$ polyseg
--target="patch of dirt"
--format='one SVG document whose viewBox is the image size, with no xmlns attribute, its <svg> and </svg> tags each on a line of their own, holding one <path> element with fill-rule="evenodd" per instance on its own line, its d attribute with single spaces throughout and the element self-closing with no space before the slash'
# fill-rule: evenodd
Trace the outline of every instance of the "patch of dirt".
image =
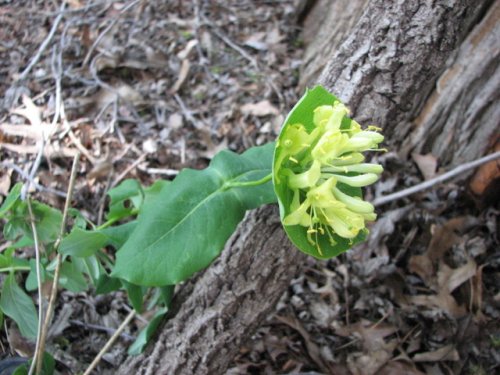
<svg viewBox="0 0 500 375">
<path fill-rule="evenodd" d="M 106 191 L 126 178 L 138 178 L 145 186 L 160 178 L 173 178 L 182 167 L 203 168 L 218 151 L 227 147 L 237 152 L 275 139 L 285 116 L 301 94 L 296 89 L 303 50 L 298 24 L 298 1 L 109 1 L 70 0 L 64 9 L 48 1 L 4 1 L 0 7 L 0 147 L 1 151 L 0 194 L 5 196 L 11 186 L 28 173 L 44 140 L 44 158 L 36 173 L 36 198 L 62 209 L 73 156 L 78 150 L 83 156 L 78 174 L 73 205 L 92 221 L 100 224 L 106 204 Z M 276 311 L 241 350 L 229 374 L 286 373 L 379 374 L 493 374 L 500 364 L 500 315 L 498 207 L 479 205 L 464 187 L 450 183 L 412 198 L 382 207 L 368 242 L 329 262 L 309 260 L 277 306 Z M 115 329 L 129 312 L 127 297 L 120 293 L 107 296 L 62 292 L 56 311 L 55 328 L 49 348 L 57 360 L 60 373 L 75 373 L 84 370 Z M 388 153 L 379 160 L 387 167 L 383 180 L 370 194 L 375 197 L 416 183 L 421 177 L 416 165 Z M 122 362 L 128 346 L 144 322 L 137 318 L 100 364 L 99 373 L 110 373 Z M 3 356 L 15 351 L 27 353 L 32 349 L 11 329 L 8 337 L 2 331 Z M 436 172 L 432 160 L 416 156 L 416 161 L 429 177 Z"/>
</svg>

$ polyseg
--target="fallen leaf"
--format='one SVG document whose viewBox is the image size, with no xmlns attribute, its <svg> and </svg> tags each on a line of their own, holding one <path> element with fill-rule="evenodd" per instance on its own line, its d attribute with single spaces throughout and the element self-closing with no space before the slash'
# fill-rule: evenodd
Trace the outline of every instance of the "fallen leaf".
<svg viewBox="0 0 500 375">
<path fill-rule="evenodd" d="M 319 347 L 311 339 L 309 334 L 297 319 L 293 317 L 288 317 L 276 315 L 276 319 L 296 330 L 300 334 L 304 340 L 308 353 L 311 358 L 320 369 L 324 371 L 328 372 L 328 369 L 321 357 Z"/>
<path fill-rule="evenodd" d="M 77 154 L 77 150 L 67 147 L 63 147 L 56 145 L 51 144 L 47 144 L 44 149 L 44 155 L 47 159 L 51 158 L 68 157 L 73 158 Z M 0 150 L 4 148 L 10 151 L 21 154 L 37 154 L 39 151 L 39 147 L 34 145 L 25 145 L 7 144 L 3 143 L 5 144 L 0 144 Z"/>
<path fill-rule="evenodd" d="M 224 138 L 221 142 L 216 144 L 212 142 L 208 143 L 206 143 L 207 149 L 204 151 L 199 152 L 199 155 L 207 159 L 211 159 L 217 154 L 221 151 L 227 149 L 228 143 L 227 138 Z"/>
<path fill-rule="evenodd" d="M 16 136 L 38 140 L 42 139 L 43 135 L 41 127 L 35 127 L 28 125 L 24 125 L 18 124 L 20 125 L 0 124 L 0 130 L 5 134 L 11 136 Z"/>
<path fill-rule="evenodd" d="M 69 320 L 75 309 L 69 304 L 63 304 L 62 308 L 58 313 L 50 327 L 48 334 L 49 337 L 55 337 L 61 335 L 66 328 L 70 326 Z"/>
<path fill-rule="evenodd" d="M 383 366 L 375 375 L 399 375 L 403 374 L 408 375 L 426 375 L 417 369 L 414 364 L 407 362 L 409 361 L 392 360 Z"/>
<path fill-rule="evenodd" d="M 265 51 L 269 48 L 268 47 L 267 43 L 263 41 L 264 37 L 266 36 L 266 32 L 257 32 L 248 37 L 244 43 L 245 46 L 252 48 L 259 51 Z"/>
<path fill-rule="evenodd" d="M 415 255 L 410 257 L 409 262 L 409 271 L 418 275 L 428 286 L 432 285 L 432 281 L 435 274 L 433 263 L 426 253 L 422 255 Z"/>
<path fill-rule="evenodd" d="M 123 83 L 119 85 L 110 89 L 104 88 L 99 91 L 91 98 L 83 98 L 82 103 L 95 103 L 99 110 L 101 110 L 115 101 L 119 99 L 122 99 L 131 104 L 134 105 L 140 104 L 143 100 L 142 95 L 130 86 Z"/>
<path fill-rule="evenodd" d="M 21 356 L 26 357 L 31 357 L 35 350 L 35 343 L 27 339 L 21 335 L 18 329 L 13 325 L 7 330 L 8 334 L 7 336 L 9 345 L 15 352 Z"/>
<path fill-rule="evenodd" d="M 478 219 L 471 216 L 461 216 L 450 219 L 442 225 L 437 225 L 432 228 L 432 238 L 427 249 L 426 253 L 433 262 L 434 262 L 442 258 L 448 250 L 461 241 L 461 237 L 456 234 L 466 231 L 471 227 L 477 225 Z"/>
<path fill-rule="evenodd" d="M 409 296 L 408 301 L 414 305 L 423 307 L 429 310 L 436 310 L 441 311 L 446 313 L 450 316 L 457 319 L 465 316 L 467 312 L 464 306 L 458 305 L 456 301 L 451 294 L 444 290 L 441 290 L 438 294 L 434 295 L 423 295 Z"/>
<path fill-rule="evenodd" d="M 436 176 L 437 161 L 436 157 L 431 154 L 422 155 L 414 153 L 411 154 L 413 160 L 414 160 L 423 176 L 426 181 Z"/>
<path fill-rule="evenodd" d="M 392 356 L 392 351 L 396 345 L 395 341 L 393 347 L 388 348 L 385 350 L 378 350 L 372 351 L 368 353 L 364 353 L 360 355 L 356 353 L 348 356 L 347 362 L 349 369 L 353 374 L 358 375 L 373 375 L 377 373 L 387 362 Z"/>
<path fill-rule="evenodd" d="M 481 166 L 474 175 L 470 183 L 470 188 L 475 195 L 481 196 L 493 181 L 494 180 L 500 177 L 500 160 L 498 159 L 489 162 Z M 497 142 L 496 146 L 494 147 L 494 151 L 500 151 L 500 142 Z"/>
<path fill-rule="evenodd" d="M 198 40 L 196 39 L 191 39 L 186 45 L 186 47 L 177 54 L 177 56 L 180 60 L 184 60 L 188 58 L 190 53 L 194 47 L 198 44 Z"/>
<path fill-rule="evenodd" d="M 173 95 L 174 94 L 178 91 L 186 79 L 188 75 L 190 67 L 190 64 L 189 60 L 185 59 L 182 62 L 178 77 L 172 88 L 171 88 L 169 92 Z"/>
<path fill-rule="evenodd" d="M 285 37 L 285 35 L 281 34 L 279 28 L 275 27 L 277 28 L 273 28 L 270 32 L 267 33 L 265 40 L 267 44 L 272 45 L 280 43 Z"/>
<path fill-rule="evenodd" d="M 459 354 L 455 348 L 451 345 L 446 345 L 436 350 L 422 353 L 415 354 L 412 359 L 416 362 L 430 362 L 451 361 L 457 361 L 460 359 Z"/>
<path fill-rule="evenodd" d="M 263 100 L 256 103 L 250 103 L 246 104 L 241 107 L 241 112 L 245 115 L 252 115 L 260 117 L 271 115 L 278 115 L 280 111 L 267 100 Z"/>
<path fill-rule="evenodd" d="M 111 161 L 105 159 L 101 161 L 97 161 L 93 168 L 89 171 L 87 175 L 87 179 L 93 179 L 106 176 L 109 176 L 113 169 L 113 165 Z"/>
<path fill-rule="evenodd" d="M 445 289 L 451 293 L 458 287 L 468 280 L 476 275 L 477 266 L 474 260 L 470 259 L 467 264 L 458 268 L 454 269 L 449 267 L 444 263 L 440 264 L 438 275 L 438 283 L 439 287 Z"/>
<path fill-rule="evenodd" d="M 36 127 L 42 125 L 41 111 L 28 96 L 24 95 L 23 94 L 22 99 L 24 106 L 23 108 L 19 108 L 12 111 L 14 113 L 22 116 L 28 119 L 32 126 Z"/>
<path fill-rule="evenodd" d="M 4 168 L 0 174 L 0 195 L 1 196 L 7 196 L 9 192 L 11 183 L 11 171 Z M 3 201 L 0 197 L 0 202 Z"/>
</svg>

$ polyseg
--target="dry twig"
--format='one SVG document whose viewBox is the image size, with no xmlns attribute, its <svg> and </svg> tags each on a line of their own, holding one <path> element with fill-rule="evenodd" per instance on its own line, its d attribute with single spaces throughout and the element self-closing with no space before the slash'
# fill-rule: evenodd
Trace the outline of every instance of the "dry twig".
<svg viewBox="0 0 500 375">
<path fill-rule="evenodd" d="M 39 335 L 39 343 L 38 350 L 36 350 L 33 362 L 36 362 L 37 374 L 41 371 L 47 333 L 50 325 L 57 295 L 57 289 L 59 280 L 62 257 L 60 253 L 57 253 L 56 260 L 56 268 L 55 268 L 53 281 L 49 303 L 43 326 Z M 59 236 L 54 247 L 56 252 L 66 230 L 66 224 L 68 213 L 71 203 L 75 183 L 76 175 L 80 154 L 77 154 L 74 159 L 71 172 L 67 195 L 62 218 Z M 39 290 L 41 290 L 41 283 L 39 286 Z"/>
<path fill-rule="evenodd" d="M 54 36 L 61 21 L 64 15 L 64 10 L 66 3 L 63 1 L 60 8 L 59 13 L 55 20 L 49 33 L 43 42 L 40 46 L 38 51 L 36 55 L 32 59 L 29 64 L 25 69 L 19 76 L 18 81 L 21 81 L 25 79 L 31 70 L 38 62 L 43 52 L 47 47 L 51 41 Z"/>
<path fill-rule="evenodd" d="M 132 310 L 110 338 L 86 370 L 83 375 L 90 375 L 93 370 L 97 365 L 100 361 L 103 356 L 109 349 L 134 317 L 136 314 L 135 310 Z"/>
<path fill-rule="evenodd" d="M 372 202 L 374 206 L 380 206 L 416 193 L 430 188 L 447 180 L 457 176 L 471 169 L 473 169 L 481 165 L 494 160 L 500 158 L 500 151 L 498 151 L 476 160 L 460 165 L 452 170 L 434 178 L 411 187 L 376 199 Z"/>
<path fill-rule="evenodd" d="M 42 335 L 43 331 L 42 323 L 44 318 L 43 299 L 42 288 L 42 284 L 40 262 L 40 250 L 39 245 L 38 234 L 35 223 L 35 218 L 33 212 L 29 195 L 28 195 L 26 200 L 30 219 L 34 242 L 35 253 L 36 267 L 36 274 L 38 289 L 38 297 L 39 301 L 38 314 L 38 319 L 37 338 L 35 348 L 35 356 L 31 364 L 28 375 L 32 375 L 35 370 L 35 365 L 38 369 L 38 364 L 36 358 L 37 353 L 43 353 Z M 43 354 L 41 356 L 43 359 Z M 40 352 L 41 346 L 42 348 Z M 37 369 L 37 373 L 39 372 Z"/>
<path fill-rule="evenodd" d="M 89 49 L 82 63 L 82 67 L 83 66 L 87 65 L 93 52 L 97 46 L 101 41 L 103 38 L 112 28 L 118 21 L 123 14 L 131 8 L 141 1 L 142 0 L 134 0 L 122 9 L 121 10 L 120 12 L 102 32 L 101 32 L 92 45 Z"/>
</svg>

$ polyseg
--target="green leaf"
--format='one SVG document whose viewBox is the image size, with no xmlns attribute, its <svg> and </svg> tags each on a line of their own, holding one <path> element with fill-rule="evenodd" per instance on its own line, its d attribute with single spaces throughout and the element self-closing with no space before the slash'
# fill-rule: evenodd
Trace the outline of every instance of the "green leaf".
<svg viewBox="0 0 500 375">
<path fill-rule="evenodd" d="M 12 257 L 8 257 L 5 255 L 0 253 L 0 269 L 2 269 L 10 266 L 12 262 Z"/>
<path fill-rule="evenodd" d="M 35 224 L 38 236 L 40 242 L 45 243 L 53 242 L 57 239 L 62 219 L 62 213 L 58 210 L 34 200 L 32 204 L 33 215 L 35 220 Z M 7 239 L 14 240 L 19 236 L 24 235 L 33 240 L 33 236 L 28 208 L 26 202 L 19 202 L 13 211 L 13 215 L 6 224 L 4 228 L 4 234 Z"/>
<path fill-rule="evenodd" d="M 73 257 L 72 260 L 76 267 L 89 276 L 95 286 L 101 275 L 106 272 L 95 255 L 83 258 Z"/>
<path fill-rule="evenodd" d="M 155 314 L 151 320 L 146 326 L 139 334 L 133 344 L 129 347 L 128 352 L 129 355 L 137 355 L 141 353 L 144 349 L 152 337 L 161 322 L 167 311 L 167 308 L 160 308 Z"/>
<path fill-rule="evenodd" d="M 246 210 L 255 208 L 263 204 L 275 202 L 276 198 L 270 182 L 257 186 L 250 187 L 228 188 L 233 183 L 244 182 L 260 180 L 271 172 L 273 144 L 250 149 L 241 155 L 228 151 L 223 151 L 216 155 L 208 168 L 200 171 L 188 169 L 181 172 L 172 183 L 162 188 L 155 199 L 151 199 L 144 204 L 139 214 L 137 226 L 128 240 L 117 253 L 116 267 L 111 274 L 139 285 L 152 286 L 160 286 L 176 284 L 209 265 L 221 251 L 225 243 L 243 217 Z"/>
<path fill-rule="evenodd" d="M 24 235 L 11 245 L 13 248 L 17 248 L 17 249 L 26 247 L 30 247 L 34 246 L 34 240 L 31 238 L 25 235 Z"/>
<path fill-rule="evenodd" d="M 122 280 L 122 284 L 127 292 L 128 297 L 134 309 L 135 310 L 139 313 L 141 313 L 143 308 L 143 300 L 144 296 L 143 289 L 142 287 L 128 282 L 124 280 Z"/>
<path fill-rule="evenodd" d="M 77 209 L 73 208 L 69 208 L 68 210 L 68 214 L 74 219 L 74 226 L 79 228 L 84 229 L 87 227 L 87 223 L 89 223 L 88 219 Z"/>
<path fill-rule="evenodd" d="M 115 291 L 119 290 L 122 286 L 122 283 L 120 279 L 112 277 L 106 274 L 102 274 L 98 280 L 96 284 L 96 289 L 95 293 L 98 294 L 106 294 Z"/>
<path fill-rule="evenodd" d="M 76 257 L 89 257 L 106 245 L 109 237 L 99 231 L 89 231 L 81 229 L 78 227 L 74 227 L 70 233 L 62 240 L 59 248 L 59 252 L 64 255 L 70 255 Z"/>
<path fill-rule="evenodd" d="M 286 178 L 278 177 L 278 170 L 280 166 L 277 161 L 283 160 L 283 154 L 286 150 L 283 146 L 285 134 L 287 134 L 288 127 L 297 124 L 302 124 L 309 134 L 316 128 L 313 121 L 314 111 L 318 106 L 325 105 L 332 105 L 334 101 L 339 101 L 336 97 L 319 85 L 310 90 L 307 90 L 305 94 L 294 107 L 285 120 L 276 144 L 273 162 L 273 182 L 280 210 L 280 216 L 282 220 L 291 212 L 292 201 L 294 196 L 293 191 L 288 187 Z M 352 239 L 348 239 L 341 237 L 335 233 L 331 234 L 336 245 L 332 245 L 328 236 L 319 236 L 317 240 L 317 244 L 311 244 L 307 237 L 307 227 L 300 225 L 284 225 L 284 228 L 289 238 L 297 248 L 306 253 L 320 259 L 327 259 L 338 255 L 352 247 L 355 244 L 364 240 L 366 236 L 365 232 L 360 232 L 358 236 Z M 361 189 L 339 183 L 337 186 L 343 192 L 352 196 L 362 197 Z M 344 117 L 341 124 L 341 129 L 349 129 L 351 126 L 351 119 Z"/>
<path fill-rule="evenodd" d="M 47 352 L 44 352 L 43 356 L 42 369 L 42 374 L 45 375 L 53 375 L 55 371 L 56 362 L 53 356 Z"/>
<path fill-rule="evenodd" d="M 123 245 L 128 239 L 135 229 L 138 221 L 134 220 L 120 225 L 110 227 L 100 230 L 101 233 L 107 236 L 106 246 L 108 245 L 112 246 L 116 249 L 118 249 L 123 246 Z"/>
<path fill-rule="evenodd" d="M 40 375 L 53 375 L 55 370 L 56 360 L 48 353 L 44 351 L 42 366 Z M 11 375 L 28 375 L 29 369 L 31 365 L 32 361 L 31 359 L 18 366 Z"/>
<path fill-rule="evenodd" d="M 19 181 L 10 191 L 3 203 L 0 207 L 0 217 L 3 217 L 6 212 L 9 211 L 16 202 L 20 196 L 23 184 Z"/>
<path fill-rule="evenodd" d="M 36 267 L 36 260 L 34 259 L 30 259 L 29 264 L 31 269 L 26 280 L 25 285 L 26 290 L 31 292 L 38 289 L 38 285 Z M 43 284 L 47 278 L 47 273 L 44 266 L 42 264 L 40 268 L 41 280 Z"/>
<path fill-rule="evenodd" d="M 148 203 L 149 205 L 151 200 L 157 199 L 157 198 L 163 189 L 173 181 L 165 180 L 163 180 L 159 179 L 161 180 L 156 180 L 153 184 L 146 188 L 144 188 L 145 197 L 145 201 L 144 204 Z"/>
<path fill-rule="evenodd" d="M 30 264 L 28 260 L 23 258 L 18 258 L 13 256 L 15 249 L 12 247 L 10 247 L 5 250 L 3 254 L 0 254 L 0 272 L 21 271 L 30 271 Z"/>
<path fill-rule="evenodd" d="M 85 230 L 75 226 L 70 233 L 62 240 L 59 248 L 59 252 L 64 255 L 70 255 L 74 257 L 88 257 L 93 255 L 102 248 L 109 245 L 119 249 L 128 238 L 135 227 L 136 223 L 137 222 L 133 221 L 128 223 L 110 227 L 100 230 Z"/>
<path fill-rule="evenodd" d="M 168 286 L 154 288 L 151 296 L 148 300 L 146 307 L 146 310 L 152 310 L 156 306 L 163 306 L 169 308 L 174 294 L 175 289 L 175 285 L 166 285 Z"/>
<path fill-rule="evenodd" d="M 0 299 L 0 307 L 4 314 L 8 316 L 16 322 L 22 336 L 31 339 L 35 339 L 37 335 L 38 316 L 33 301 L 16 283 L 12 272 L 4 281 L 2 292 Z"/>
<path fill-rule="evenodd" d="M 88 286 L 86 279 L 76 265 L 68 261 L 64 261 L 61 266 L 60 273 L 59 284 L 71 292 L 78 293 L 86 290 Z"/>
<path fill-rule="evenodd" d="M 162 300 L 166 307 L 169 308 L 172 301 L 174 295 L 175 287 L 174 285 L 169 285 L 164 287 L 159 287 L 162 298 Z"/>
<path fill-rule="evenodd" d="M 134 210 L 140 207 L 144 198 L 144 193 L 140 184 L 136 179 L 127 179 L 114 188 L 109 191 L 108 194 L 111 200 L 110 205 L 110 209 L 107 215 L 107 220 L 118 220 L 122 218 L 130 216 Z"/>
</svg>

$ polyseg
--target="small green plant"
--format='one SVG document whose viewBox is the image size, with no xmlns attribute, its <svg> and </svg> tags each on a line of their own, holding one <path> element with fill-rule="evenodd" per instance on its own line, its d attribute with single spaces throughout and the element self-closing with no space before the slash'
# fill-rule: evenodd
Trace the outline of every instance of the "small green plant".
<svg viewBox="0 0 500 375">
<path fill-rule="evenodd" d="M 156 315 L 130 348 L 130 354 L 137 354 L 142 350 L 168 309 L 174 286 L 206 267 L 217 257 L 247 211 L 265 204 L 278 202 L 283 226 L 290 239 L 301 251 L 321 259 L 331 258 L 343 252 L 356 243 L 365 239 L 368 232 L 364 222 L 375 220 L 374 206 L 362 199 L 361 187 L 374 183 L 382 171 L 381 165 L 364 163 L 363 151 L 378 150 L 383 138 L 374 126 L 362 131 L 359 124 L 348 117 L 348 110 L 338 99 L 320 86 L 308 91 L 289 114 L 276 142 L 250 149 L 240 155 L 226 150 L 218 153 L 205 170 L 184 170 L 172 181 L 159 180 L 145 188 L 137 180 L 126 180 L 108 192 L 110 200 L 105 223 L 99 226 L 89 222 L 76 210 L 70 209 L 63 213 L 39 202 L 31 202 L 21 199 L 21 182 L 14 186 L 0 208 L 0 218 L 4 218 L 3 236 L 12 243 L 0 257 L 0 272 L 6 272 L 0 300 L 0 311 L 17 323 L 23 337 L 37 338 L 38 317 L 33 301 L 25 291 L 35 291 L 39 286 L 38 278 L 44 281 L 57 280 L 59 286 L 75 292 L 87 290 L 91 285 L 97 294 L 124 289 L 135 311 L 158 307 Z M 41 250 L 39 263 L 16 255 L 17 249 L 36 246 Z M 68 234 L 64 232 L 65 215 L 71 216 L 73 225 Z M 18 273 L 26 273 L 24 287 L 19 286 Z"/>
</svg>

